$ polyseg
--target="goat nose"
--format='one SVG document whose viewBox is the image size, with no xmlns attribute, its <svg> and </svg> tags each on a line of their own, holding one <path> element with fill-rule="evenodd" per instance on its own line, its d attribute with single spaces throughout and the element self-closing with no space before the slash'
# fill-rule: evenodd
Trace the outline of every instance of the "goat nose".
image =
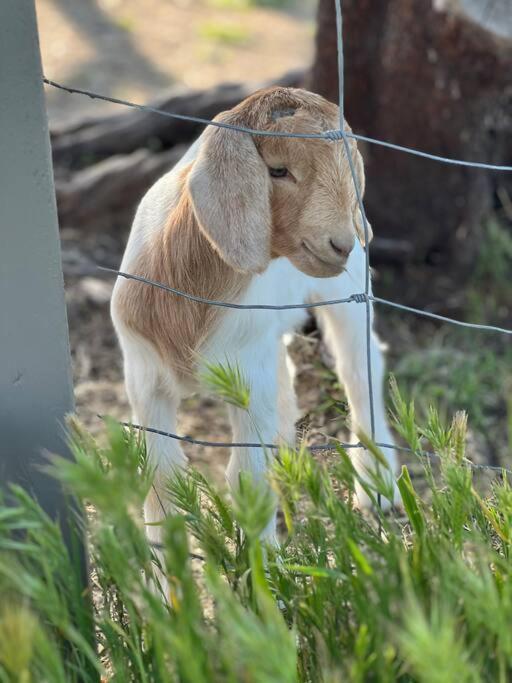
<svg viewBox="0 0 512 683">
<path fill-rule="evenodd" d="M 330 245 L 333 250 L 337 255 L 346 259 L 348 258 L 353 248 L 353 244 L 349 246 L 345 244 L 336 243 L 333 239 L 330 239 Z"/>
</svg>

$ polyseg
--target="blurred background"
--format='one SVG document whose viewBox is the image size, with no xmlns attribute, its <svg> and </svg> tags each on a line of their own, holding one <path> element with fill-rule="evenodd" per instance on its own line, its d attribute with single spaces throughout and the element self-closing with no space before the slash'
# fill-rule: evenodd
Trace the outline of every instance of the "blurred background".
<svg viewBox="0 0 512 683">
<path fill-rule="evenodd" d="M 210 118 L 238 102 L 260 86 L 275 83 L 306 87 L 334 101 L 338 100 L 334 0 L 36 0 L 45 76 L 63 84 L 180 113 Z M 346 117 L 354 132 L 448 157 L 512 165 L 512 0 L 344 0 L 345 80 Z M 108 304 L 114 279 L 96 269 L 97 264 L 118 268 L 136 205 L 148 187 L 177 161 L 202 128 L 198 126 L 47 88 L 46 92 L 53 151 L 78 412 L 82 420 L 96 434 L 102 429 L 97 413 L 130 419 L 123 387 L 121 357 L 109 318 Z M 371 250 L 376 295 L 460 319 L 512 327 L 512 174 L 442 164 L 367 144 L 361 146 L 367 169 L 366 207 L 375 235 Z M 512 353 L 509 338 L 487 332 L 469 332 L 381 307 L 377 308 L 377 328 L 388 347 L 388 365 L 407 395 L 415 397 L 420 415 L 434 402 L 447 417 L 460 408 L 468 411 L 471 439 L 469 454 L 477 463 L 509 464 L 512 439 Z M 304 416 L 300 427 L 312 442 L 330 435 L 346 438 L 346 404 L 313 321 L 294 340 L 293 354 L 298 366 L 298 393 Z M 212 399 L 190 398 L 183 406 L 180 432 L 200 438 L 225 439 L 229 436 L 224 408 Z M 221 476 L 227 452 L 191 447 L 188 452 L 193 461 Z"/>
<path fill-rule="evenodd" d="M 38 14 L 43 61 L 47 74 L 52 73 L 80 88 L 86 88 L 116 97 L 142 102 L 158 96 L 163 90 L 171 88 L 208 88 L 226 82 L 262 81 L 282 76 L 285 71 L 309 66 L 312 60 L 315 29 L 316 0 L 187 0 L 38 0 Z M 65 93 L 48 92 L 49 118 L 56 123 L 65 123 L 89 113 L 119 112 L 115 106 L 67 97 Z"/>
</svg>

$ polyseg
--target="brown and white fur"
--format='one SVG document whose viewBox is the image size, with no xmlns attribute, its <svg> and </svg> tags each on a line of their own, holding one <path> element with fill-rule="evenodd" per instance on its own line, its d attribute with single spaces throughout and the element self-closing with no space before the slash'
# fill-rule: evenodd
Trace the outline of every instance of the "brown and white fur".
<svg viewBox="0 0 512 683">
<path fill-rule="evenodd" d="M 143 276 L 205 298 L 243 303 L 283 304 L 341 298 L 364 290 L 365 276 L 364 236 L 353 183 L 343 144 L 322 140 L 259 137 L 209 126 L 177 165 L 147 192 L 137 211 L 121 267 L 123 271 Z M 176 433 L 176 414 L 182 397 L 198 389 L 195 379 L 203 361 L 237 364 L 250 384 L 250 412 L 229 406 L 234 442 L 294 442 L 298 413 L 293 385 L 294 371 L 282 337 L 302 324 L 307 316 L 304 310 L 235 310 L 199 304 L 144 284 L 119 278 L 113 293 L 112 316 L 124 355 L 125 381 L 135 423 Z M 349 400 L 353 432 L 371 434 L 366 357 L 366 306 L 351 303 L 314 309 Z M 338 127 L 339 107 L 308 91 L 278 87 L 257 92 L 236 107 L 219 115 L 216 120 L 255 129 L 292 132 L 320 132 Z M 167 500 L 163 488 L 171 472 L 186 465 L 186 458 L 178 441 L 148 433 L 146 437 L 150 461 L 156 469 L 155 489 L 146 499 L 145 516 L 151 539 L 160 540 L 161 503 Z M 237 486 L 240 471 L 249 471 L 257 481 L 266 477 L 268 453 L 260 448 L 234 448 L 226 473 L 230 486 Z M 382 397 L 384 364 L 376 334 L 371 335 L 376 440 L 392 444 Z M 364 188 L 364 168 L 354 140 L 350 144 L 360 183 Z M 364 469 L 365 453 L 352 450 L 357 467 Z M 265 534 L 269 541 L 275 540 L 275 520 Z M 395 453 L 387 450 L 392 471 L 395 467 Z M 360 505 L 368 504 L 367 496 L 359 489 Z"/>
</svg>

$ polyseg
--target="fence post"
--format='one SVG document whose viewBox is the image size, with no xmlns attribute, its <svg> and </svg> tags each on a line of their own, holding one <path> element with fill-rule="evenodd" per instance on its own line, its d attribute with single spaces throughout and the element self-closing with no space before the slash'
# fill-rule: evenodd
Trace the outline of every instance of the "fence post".
<svg viewBox="0 0 512 683">
<path fill-rule="evenodd" d="M 73 410 L 73 397 L 68 333 L 60 255 L 58 226 L 49 137 L 45 106 L 34 0 L 0 2 L 0 345 L 0 483 L 16 482 L 36 494 L 44 508 L 53 516 L 64 513 L 64 501 L 57 484 L 38 470 L 45 450 L 65 455 L 67 449 L 62 427 L 65 414 Z"/>
</svg>

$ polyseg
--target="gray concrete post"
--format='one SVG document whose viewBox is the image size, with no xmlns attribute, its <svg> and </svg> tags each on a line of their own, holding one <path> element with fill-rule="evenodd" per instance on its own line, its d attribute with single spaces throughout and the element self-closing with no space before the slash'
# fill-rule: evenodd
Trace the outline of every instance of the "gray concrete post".
<svg viewBox="0 0 512 683">
<path fill-rule="evenodd" d="M 0 3 L 0 483 L 15 482 L 32 491 L 51 515 L 65 512 L 63 498 L 56 483 L 40 473 L 35 466 L 43 462 L 43 449 L 65 455 L 67 450 L 62 427 L 65 415 L 73 409 L 72 381 L 55 197 L 34 0 L 9 0 Z"/>
</svg>

